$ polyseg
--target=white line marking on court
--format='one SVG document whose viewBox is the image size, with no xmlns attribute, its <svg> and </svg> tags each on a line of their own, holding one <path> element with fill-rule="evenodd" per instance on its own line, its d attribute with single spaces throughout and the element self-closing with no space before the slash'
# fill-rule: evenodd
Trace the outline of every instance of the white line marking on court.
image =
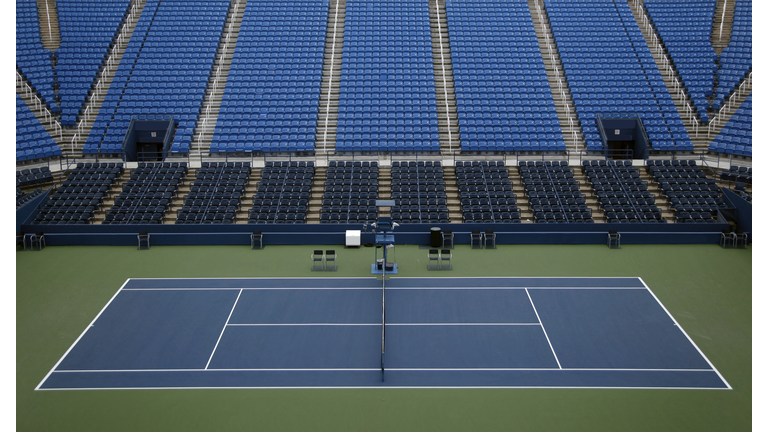
<svg viewBox="0 0 768 432">
<path fill-rule="evenodd" d="M 242 293 L 241 289 L 233 305 L 229 315 L 221 332 L 207 363 L 204 369 L 207 369 L 214 355 L 220 341 L 226 328 L 230 318 L 235 309 L 236 306 Z"/>
<path fill-rule="evenodd" d="M 545 336 L 554 356 L 559 368 L 562 369 L 562 367 L 556 354 L 549 338 L 538 313 L 530 295 L 527 288 L 525 289 L 526 293 L 533 308 L 538 320 L 541 325 L 542 331 L 544 332 Z"/>
<path fill-rule="evenodd" d="M 414 371 L 437 372 L 490 371 L 488 372 L 499 371 L 580 371 L 612 372 L 616 371 L 621 372 L 716 372 L 715 370 L 709 369 L 653 369 L 611 368 L 387 368 L 386 371 Z M 299 371 L 323 371 L 327 372 L 340 371 L 380 371 L 380 368 L 241 368 L 225 369 L 218 368 L 216 369 L 135 369 L 113 370 L 57 370 L 53 373 L 125 373 L 148 372 L 268 372 Z"/>
<path fill-rule="evenodd" d="M 40 386 L 46 381 L 51 374 L 58 366 L 74 347 L 81 339 L 89 329 L 93 327 L 95 322 L 123 289 L 125 286 L 131 279 L 129 277 L 123 284 L 104 306 L 96 316 L 91 322 L 83 331 L 67 350 L 43 379 L 37 386 L 34 390 L 40 390 Z"/>
<path fill-rule="evenodd" d="M 44 391 L 67 391 L 90 390 L 206 390 L 210 389 L 225 390 L 242 389 L 265 390 L 301 390 L 316 389 L 320 390 L 325 389 L 609 389 L 632 390 L 729 390 L 724 388 L 710 387 L 620 387 L 598 386 L 591 387 L 587 386 L 441 386 L 323 386 L 317 386 L 313 387 L 305 386 L 270 386 L 258 387 L 250 386 L 234 387 L 230 386 L 218 387 L 205 387 L 192 386 L 188 387 L 119 387 L 101 388 L 97 387 L 71 388 L 44 388 L 39 390 Z"/>
<path fill-rule="evenodd" d="M 195 288 L 180 287 L 178 288 L 126 288 L 125 291 L 211 291 L 234 290 L 259 291 L 266 291 L 273 290 L 277 291 L 288 290 L 365 290 L 381 290 L 381 287 L 274 287 L 257 287 L 235 288 L 226 287 L 220 288 L 213 287 Z M 461 287 L 387 287 L 387 290 L 407 291 L 414 290 L 469 290 L 473 291 L 486 290 L 523 290 L 527 289 L 534 290 L 644 290 L 647 288 L 641 287 L 527 287 L 480 287 L 465 286 Z"/>
<path fill-rule="evenodd" d="M 391 323 L 387 322 L 386 326 L 540 326 L 540 323 Z M 380 326 L 382 323 L 238 323 L 240 324 L 231 323 L 226 326 L 241 326 L 245 327 L 250 326 L 328 326 Z"/>
<path fill-rule="evenodd" d="M 732 388 L 722 375 L 686 332 L 679 324 L 676 320 L 663 304 L 648 286 L 642 278 L 638 277 L 638 278 L 652 296 L 668 315 L 673 322 L 680 330 L 683 334 L 695 348 L 710 366 L 712 370 L 716 372 L 719 377 L 728 388 L 730 391 Z"/>
</svg>

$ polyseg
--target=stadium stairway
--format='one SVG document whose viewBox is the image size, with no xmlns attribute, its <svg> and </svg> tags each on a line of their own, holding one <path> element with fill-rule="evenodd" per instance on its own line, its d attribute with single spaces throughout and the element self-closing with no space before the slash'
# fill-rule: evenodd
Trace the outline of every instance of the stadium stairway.
<svg viewBox="0 0 768 432">
<path fill-rule="evenodd" d="M 435 84 L 439 134 L 441 152 L 447 154 L 461 149 L 455 92 L 446 12 L 445 0 L 429 0 L 429 8 Z"/>
<path fill-rule="evenodd" d="M 106 216 L 106 212 L 115 205 L 115 197 L 121 193 L 123 184 L 130 179 L 131 174 L 131 170 L 125 169 L 119 178 L 118 177 L 112 185 L 108 192 L 104 195 L 102 203 L 99 209 L 96 210 L 93 217 L 92 224 L 102 224 Z M 62 181 L 67 178 L 68 172 L 62 172 Z"/>
<path fill-rule="evenodd" d="M 462 222 L 462 215 L 459 194 L 459 190 L 456 172 L 456 168 L 453 166 L 443 166 L 443 175 L 445 184 L 446 202 L 448 209 L 449 220 L 454 223 Z"/>
<path fill-rule="evenodd" d="M 315 149 L 316 153 L 331 154 L 335 152 L 336 135 L 339 105 L 339 93 L 342 62 L 343 44 L 346 10 L 346 0 L 331 0 L 329 7 L 329 13 L 323 63 L 323 69 L 319 102 L 318 120 L 316 132 Z M 312 210 L 308 215 L 308 223 L 319 223 L 319 206 L 317 212 L 318 222 L 310 221 Z"/>
<path fill-rule="evenodd" d="M 319 224 L 320 222 L 322 203 L 325 183 L 327 178 L 327 167 L 315 167 L 315 170 L 312 187 L 310 193 L 310 198 L 308 207 L 306 224 Z"/>
<path fill-rule="evenodd" d="M 706 151 L 711 140 L 706 137 L 706 125 L 699 122 L 695 117 L 696 112 L 690 99 L 682 90 L 682 79 L 673 67 L 673 63 L 668 53 L 662 45 L 660 36 L 651 23 L 644 6 L 644 0 L 627 0 L 639 27 L 650 49 L 652 55 L 675 105 L 686 127 L 689 136 L 694 146 L 694 151 Z"/>
<path fill-rule="evenodd" d="M 146 3 L 146 0 L 133 0 L 128 14 L 125 18 L 106 59 L 103 63 L 100 74 L 94 79 L 94 83 L 91 87 L 91 95 L 82 108 L 77 127 L 64 129 L 63 138 L 60 144 L 62 151 L 65 155 L 77 157 L 82 156 L 83 147 L 97 117 L 133 33 Z"/>
<path fill-rule="evenodd" d="M 246 6 L 246 0 L 232 0 L 230 5 L 217 51 L 216 56 L 208 82 L 200 113 L 193 136 L 190 151 L 190 157 L 199 157 L 204 154 L 209 155 L 210 144 L 214 133 L 230 69 Z"/>
<path fill-rule="evenodd" d="M 730 43 L 735 9 L 735 1 L 717 0 L 713 22 L 711 38 L 712 45 L 716 53 L 720 55 L 725 47 Z"/>
<path fill-rule="evenodd" d="M 528 0 L 528 5 L 530 10 L 549 83 L 567 150 L 571 152 L 577 152 L 586 148 L 585 140 L 568 83 L 554 37 L 543 1 L 539 0 Z"/>
<path fill-rule="evenodd" d="M 46 49 L 53 51 L 59 49 L 61 42 L 58 15 L 57 11 L 56 0 L 37 0 L 38 12 L 42 45 Z"/>
<path fill-rule="evenodd" d="M 391 188 L 392 178 L 391 167 L 385 167 L 379 166 L 379 200 L 390 200 L 392 196 Z M 391 211 L 387 208 L 380 210 L 379 217 L 391 217 Z"/>
<path fill-rule="evenodd" d="M 738 90 L 733 93 L 730 97 L 723 102 L 723 105 L 718 114 L 714 115 L 708 126 L 704 126 L 703 133 L 707 138 L 707 149 L 710 142 L 714 140 L 717 136 L 722 128 L 727 124 L 731 117 L 739 108 L 742 104 L 752 93 L 752 75 L 750 71 L 748 78 L 743 81 Z M 746 157 L 750 159 L 751 157 Z"/>
</svg>

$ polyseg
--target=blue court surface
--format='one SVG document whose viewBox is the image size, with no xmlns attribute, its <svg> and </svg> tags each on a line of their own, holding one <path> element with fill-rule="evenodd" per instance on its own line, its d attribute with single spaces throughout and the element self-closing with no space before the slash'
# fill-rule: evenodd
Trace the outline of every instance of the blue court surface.
<svg viewBox="0 0 768 432">
<path fill-rule="evenodd" d="M 382 293 L 382 282 L 373 278 L 253 278 L 249 279 L 130 279 L 126 282 L 38 386 L 39 390 L 60 389 L 383 387 L 522 387 L 731 389 L 728 384 L 640 278 L 391 278 Z M 381 369 L 383 332 L 385 336 L 384 382 Z M 382 329 L 382 301 L 385 297 L 386 327 Z"/>
</svg>

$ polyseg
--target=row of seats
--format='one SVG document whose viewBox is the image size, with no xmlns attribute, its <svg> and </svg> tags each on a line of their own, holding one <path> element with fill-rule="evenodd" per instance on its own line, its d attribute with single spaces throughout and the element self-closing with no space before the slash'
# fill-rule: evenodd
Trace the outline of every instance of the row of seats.
<svg viewBox="0 0 768 432">
<path fill-rule="evenodd" d="M 38 188 L 33 191 L 26 194 L 17 187 L 16 190 L 16 209 L 22 206 L 34 198 L 42 193 L 42 189 Z"/>
<path fill-rule="evenodd" d="M 660 35 L 664 46 L 667 50 L 675 68 L 682 80 L 683 85 L 700 117 L 700 122 L 709 122 L 707 111 L 709 104 L 707 98 L 713 94 L 714 75 L 717 70 L 716 60 L 717 56 L 711 43 L 711 37 L 714 13 L 716 4 L 716 0 L 684 0 L 673 2 L 658 0 L 648 0 L 644 4 L 652 23 Z"/>
<path fill-rule="evenodd" d="M 709 150 L 721 153 L 749 156 L 752 156 L 752 95 L 750 94 L 732 116 L 709 145 Z"/>
<path fill-rule="evenodd" d="M 295 7 L 287 8 L 268 2 L 249 2 L 246 6 L 235 51 L 210 149 L 210 153 L 296 152 L 313 151 L 314 146 L 328 11 L 328 2 L 321 0 L 302 0 L 293 3 Z M 237 121 L 244 123 L 236 126 Z M 236 120 L 238 114 L 243 116 Z"/>
<path fill-rule="evenodd" d="M 37 4 L 36 0 L 16 0 L 16 62 L 17 70 L 25 77 L 32 88 L 38 95 L 51 112 L 55 114 L 61 112 L 55 98 L 54 88 L 55 82 L 50 51 L 46 50 L 42 44 Z"/>
<path fill-rule="evenodd" d="M 700 223 L 714 223 L 717 210 L 726 207 L 719 188 L 714 179 L 707 178 L 705 173 L 695 160 L 648 160 L 648 171 L 658 183 L 663 194 L 667 196 L 669 207 L 675 210 L 676 221 L 683 223 L 695 222 Z"/>
<path fill-rule="evenodd" d="M 603 0 L 576 5 L 569 1 L 547 0 L 545 3 L 576 108 L 584 133 L 588 150 L 603 151 L 603 144 L 597 126 L 597 115 L 602 114 L 638 114 L 645 125 L 653 149 L 664 150 L 692 150 L 693 146 L 682 121 L 627 3 Z M 607 93 L 600 99 L 591 96 L 596 86 L 621 89 L 621 92 Z M 606 37 L 586 39 L 577 32 L 601 31 Z M 626 100 L 621 94 L 627 86 L 633 88 L 633 93 Z"/>
<path fill-rule="evenodd" d="M 378 187 L 379 170 L 376 162 L 330 161 L 326 174 L 326 180 L 324 190 L 324 196 L 321 209 L 320 223 L 358 223 L 375 222 L 378 217 L 378 209 L 375 205 L 375 200 L 379 195 L 367 193 L 365 198 L 361 198 L 363 189 L 368 193 L 371 187 Z M 354 192 L 359 198 L 352 198 Z"/>
<path fill-rule="evenodd" d="M 198 170 L 189 193 L 185 198 L 182 208 L 177 211 L 177 218 L 175 224 L 230 224 L 235 222 L 237 211 L 240 207 L 240 197 L 244 194 L 246 185 L 248 184 L 251 170 L 249 162 L 239 163 L 213 162 L 215 163 L 207 163 Z M 231 195 L 226 193 L 231 191 Z"/>
<path fill-rule="evenodd" d="M 267 161 L 262 172 L 262 177 L 259 183 L 257 192 L 253 197 L 253 204 L 249 212 L 248 224 L 306 224 L 306 213 L 314 176 L 314 162 L 294 161 L 287 161 L 277 162 Z"/>
<path fill-rule="evenodd" d="M 717 73 L 717 85 L 712 109 L 719 110 L 727 97 L 729 97 L 751 70 L 752 66 L 752 0 L 738 0 L 735 5 L 731 35 L 729 44 L 721 53 L 719 61 L 720 67 Z"/>
<path fill-rule="evenodd" d="M 94 213 L 101 208 L 104 199 L 123 171 L 122 164 L 108 163 L 78 163 L 76 167 L 72 170 L 60 187 L 50 195 L 48 200 L 35 217 L 34 224 L 92 224 Z"/>
<path fill-rule="evenodd" d="M 129 9 L 130 0 L 113 0 L 109 1 L 93 0 L 84 1 L 78 0 L 57 0 L 57 11 L 61 42 L 60 48 L 56 52 L 57 63 L 55 69 L 59 89 L 58 93 L 61 103 L 61 123 L 65 126 L 76 126 L 81 109 L 89 94 L 94 81 L 109 53 L 109 50 L 116 38 L 122 22 Z"/>
<path fill-rule="evenodd" d="M 752 169 L 751 167 L 732 165 L 728 170 L 722 170 L 720 173 L 720 177 L 722 180 L 746 183 L 752 183 Z"/>
<path fill-rule="evenodd" d="M 650 223 L 664 223 L 668 222 L 661 216 L 661 211 L 656 205 L 654 196 L 648 191 L 646 182 L 640 178 L 640 172 L 631 165 L 631 161 L 593 161 L 583 161 L 583 168 L 589 182 L 598 198 L 598 202 L 605 214 L 607 223 L 627 223 L 631 222 Z M 606 162 L 602 166 L 599 162 Z"/>
<path fill-rule="evenodd" d="M 62 155 L 61 149 L 56 143 L 48 132 L 17 93 L 16 98 L 16 162 L 33 161 Z"/>
<path fill-rule="evenodd" d="M 520 223 L 520 211 L 517 206 L 516 197 L 512 191 L 512 187 L 508 172 L 502 161 L 465 162 L 459 161 L 456 164 L 456 171 L 457 181 L 461 198 L 461 208 L 464 222 L 475 222 L 490 223 L 497 222 Z"/>
<path fill-rule="evenodd" d="M 131 177 L 123 185 L 122 191 L 116 197 L 113 206 L 107 211 L 103 224 L 161 224 L 165 219 L 165 213 L 180 184 L 186 175 L 187 169 L 186 163 L 141 163 L 131 173 Z"/>
<path fill-rule="evenodd" d="M 16 171 L 16 187 L 24 187 L 39 184 L 49 183 L 54 181 L 53 175 L 48 166 L 44 166 L 40 168 L 24 169 Z"/>
<path fill-rule="evenodd" d="M 503 3 L 491 1 L 475 2 L 447 2 L 446 8 L 456 91 L 459 126 L 463 148 L 472 151 L 565 151 L 565 145 L 540 52 L 534 26 L 525 1 Z M 530 124 L 530 131 L 517 134 L 509 128 L 528 127 L 526 121 L 541 120 L 541 125 Z M 488 31 L 488 29 L 515 28 L 514 32 Z M 521 114 L 530 114 L 531 118 L 526 118 Z M 498 106 L 498 111 L 489 108 Z"/>
<path fill-rule="evenodd" d="M 337 130 L 336 149 L 340 151 L 434 151 L 439 149 L 437 112 L 431 44 L 428 4 L 409 0 L 393 0 L 379 1 L 366 0 L 348 4 L 346 11 L 340 87 L 338 125 L 342 130 Z M 383 119 L 404 122 L 407 117 L 414 125 L 429 129 L 428 133 L 413 137 L 397 136 L 396 125 L 390 125 L 376 136 L 348 131 L 349 127 L 363 126 L 365 121 Z M 350 83 L 359 83 L 366 80 L 377 81 L 378 85 L 360 88 L 351 87 Z M 404 81 L 410 81 L 413 86 L 401 92 L 392 91 L 392 88 L 403 87 Z M 388 106 L 389 110 L 375 113 L 368 108 Z M 378 29 L 394 27 L 395 34 L 380 33 Z M 427 85 L 414 85 L 421 80 Z"/>
<path fill-rule="evenodd" d="M 520 161 L 518 167 L 530 208 L 533 212 L 535 223 L 564 223 L 568 222 L 583 223 L 594 223 L 590 209 L 586 205 L 585 195 L 580 191 L 579 183 L 575 179 L 567 161 Z"/>
<path fill-rule="evenodd" d="M 447 209 L 444 175 L 441 162 L 437 161 L 393 161 L 391 169 L 391 199 L 395 201 L 395 206 L 391 207 L 391 216 L 393 221 L 399 223 L 449 223 L 448 207 Z"/>
</svg>

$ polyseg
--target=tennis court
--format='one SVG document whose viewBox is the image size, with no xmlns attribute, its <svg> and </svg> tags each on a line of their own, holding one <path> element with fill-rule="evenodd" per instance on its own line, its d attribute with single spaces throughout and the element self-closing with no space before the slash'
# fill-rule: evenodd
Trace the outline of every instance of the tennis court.
<svg viewBox="0 0 768 432">
<path fill-rule="evenodd" d="M 372 278 L 128 279 L 38 386 L 37 390 L 145 388 L 466 387 L 678 388 L 731 389 L 725 380 L 640 278 L 626 277 L 585 278 L 391 278 L 382 289 L 382 281 Z"/>
</svg>

